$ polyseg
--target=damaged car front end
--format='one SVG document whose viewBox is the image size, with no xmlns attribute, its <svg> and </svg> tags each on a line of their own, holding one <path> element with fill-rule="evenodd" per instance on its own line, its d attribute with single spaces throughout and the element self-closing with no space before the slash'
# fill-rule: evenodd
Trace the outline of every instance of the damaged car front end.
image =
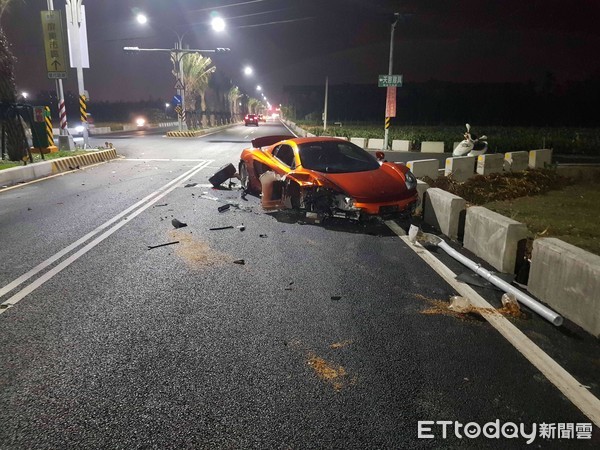
<svg viewBox="0 0 600 450">
<path fill-rule="evenodd" d="M 243 150 L 239 168 L 243 186 L 248 190 L 262 193 L 262 204 L 265 209 L 294 209 L 324 218 L 331 217 L 354 220 L 360 220 L 373 216 L 388 218 L 397 218 L 411 215 L 418 203 L 415 178 L 406 166 L 379 161 L 363 149 L 347 141 L 334 138 L 287 138 L 274 143 L 276 137 L 265 137 L 254 140 L 255 148 Z M 267 149 L 260 148 L 257 144 L 270 145 Z"/>
</svg>

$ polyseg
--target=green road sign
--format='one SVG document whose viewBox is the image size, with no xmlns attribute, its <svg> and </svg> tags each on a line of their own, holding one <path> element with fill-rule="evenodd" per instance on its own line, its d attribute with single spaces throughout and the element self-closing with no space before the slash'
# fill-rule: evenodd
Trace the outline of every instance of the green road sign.
<svg viewBox="0 0 600 450">
<path fill-rule="evenodd" d="M 45 53 L 46 57 L 46 65 L 48 74 L 48 78 L 52 79 L 67 78 L 67 72 L 66 57 L 63 35 L 61 10 L 52 10 L 50 11 L 41 11 L 41 16 L 44 40 Z"/>
<path fill-rule="evenodd" d="M 403 79 L 403 75 L 379 75 L 378 80 L 378 87 L 401 87 L 402 85 Z"/>
</svg>

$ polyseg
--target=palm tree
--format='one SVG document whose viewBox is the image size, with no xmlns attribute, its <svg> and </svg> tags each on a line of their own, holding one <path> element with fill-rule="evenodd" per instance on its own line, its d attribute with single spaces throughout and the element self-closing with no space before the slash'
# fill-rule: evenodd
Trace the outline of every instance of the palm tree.
<svg viewBox="0 0 600 450">
<path fill-rule="evenodd" d="M 0 120 L 1 124 L 0 133 L 2 136 L 6 133 L 6 149 L 10 160 L 17 161 L 21 160 L 25 153 L 27 146 L 27 142 L 24 129 L 21 122 L 16 114 L 10 112 L 8 105 L 16 103 L 16 89 L 14 75 L 14 67 L 15 59 L 10 50 L 8 42 L 2 28 L 1 21 L 3 14 L 6 10 L 11 0 L 0 0 L 0 101 L 5 107 L 0 108 Z M 4 152 L 3 148 L 0 152 Z M 4 153 L 0 156 L 4 157 Z"/>
<path fill-rule="evenodd" d="M 183 81 L 186 91 L 186 102 L 190 109 L 195 112 L 198 98 L 201 102 L 201 110 L 204 111 L 206 107 L 205 100 L 205 92 L 208 86 L 209 81 L 212 74 L 216 70 L 216 66 L 211 66 L 212 62 L 210 58 L 201 55 L 196 53 L 185 54 L 182 59 L 183 75 Z M 197 127 L 197 120 L 194 116 L 193 121 L 193 127 Z"/>
<path fill-rule="evenodd" d="M 232 120 L 237 120 L 237 115 L 239 112 L 238 104 L 238 100 L 241 95 L 239 88 L 237 86 L 233 86 L 229 91 L 228 95 L 229 105 L 229 111 L 231 115 Z"/>
</svg>

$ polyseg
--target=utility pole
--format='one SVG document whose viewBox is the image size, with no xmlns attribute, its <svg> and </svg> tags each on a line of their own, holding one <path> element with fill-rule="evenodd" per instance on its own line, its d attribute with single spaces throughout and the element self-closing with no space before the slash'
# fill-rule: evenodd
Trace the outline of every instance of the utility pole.
<svg viewBox="0 0 600 450">
<path fill-rule="evenodd" d="M 85 13 L 82 4 L 83 0 L 66 0 L 67 21 L 67 25 L 69 32 L 69 42 L 71 58 L 71 65 L 75 67 L 77 72 L 78 89 L 81 121 L 83 126 L 84 148 L 89 148 L 89 125 L 87 119 L 87 103 L 88 99 L 84 86 L 83 67 L 84 69 L 84 57 L 86 62 L 85 67 L 89 68 L 87 48 L 87 32 L 85 28 Z M 82 44 L 85 37 L 85 48 Z"/>
<path fill-rule="evenodd" d="M 393 73 L 393 60 L 394 38 L 394 34 L 397 23 L 399 19 L 399 13 L 394 13 L 394 19 L 391 25 L 390 51 L 389 56 L 389 65 L 388 74 L 390 77 Z M 387 150 L 388 146 L 389 132 L 389 117 L 387 117 L 387 110 L 386 112 L 386 117 L 384 129 L 384 150 Z"/>
<path fill-rule="evenodd" d="M 327 123 L 328 103 L 328 76 L 326 77 L 325 94 L 324 104 L 323 123 L 324 123 L 323 130 L 325 131 L 327 128 Z"/>
</svg>

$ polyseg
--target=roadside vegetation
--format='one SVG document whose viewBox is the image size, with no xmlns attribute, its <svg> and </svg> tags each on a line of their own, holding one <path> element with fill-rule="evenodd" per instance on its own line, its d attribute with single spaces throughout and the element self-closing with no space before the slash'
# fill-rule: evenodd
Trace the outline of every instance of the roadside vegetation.
<svg viewBox="0 0 600 450">
<path fill-rule="evenodd" d="M 514 173 L 499 173 L 486 176 L 477 175 L 463 183 L 459 183 L 448 177 L 441 177 L 436 180 L 426 180 L 430 186 L 437 187 L 453 193 L 465 199 L 470 205 L 480 205 L 527 225 L 530 234 L 528 247 L 531 252 L 532 241 L 539 237 L 554 237 L 593 253 L 600 255 L 600 229 L 597 224 L 600 223 L 600 209 L 597 204 L 600 193 L 600 179 L 576 183 L 572 180 L 562 176 L 552 169 L 540 169 Z"/>
<path fill-rule="evenodd" d="M 547 127 L 520 127 L 482 126 L 475 123 L 472 129 L 479 135 L 487 135 L 490 152 L 525 151 L 544 148 L 553 148 L 555 154 L 592 155 L 600 156 L 600 128 Z M 389 140 L 411 140 L 413 150 L 419 150 L 421 141 L 443 141 L 447 152 L 453 148 L 453 143 L 462 141 L 465 130 L 465 125 L 449 126 L 392 126 L 389 131 Z M 374 138 L 384 138 L 383 124 L 342 123 L 342 127 L 329 123 L 325 132 L 321 124 L 300 121 L 296 123 L 310 133 L 317 135 L 325 135 L 345 137 Z"/>
<path fill-rule="evenodd" d="M 44 154 L 44 159 L 42 159 L 41 155 L 37 153 L 32 153 L 33 158 L 33 162 L 25 161 L 20 162 L 16 161 L 0 160 L 0 170 L 2 170 L 14 167 L 22 166 L 27 164 L 56 159 L 59 158 L 74 156 L 92 153 L 98 150 L 85 151 L 87 150 L 76 150 L 74 151 L 59 151 L 57 152 Z"/>
</svg>

